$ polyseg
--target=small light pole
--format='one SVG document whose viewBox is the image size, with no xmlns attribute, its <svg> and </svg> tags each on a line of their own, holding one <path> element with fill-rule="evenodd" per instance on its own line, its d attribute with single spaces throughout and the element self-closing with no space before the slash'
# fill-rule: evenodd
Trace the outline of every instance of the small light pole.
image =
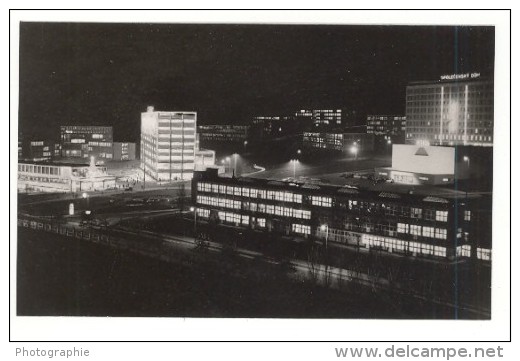
<svg viewBox="0 0 520 361">
<path fill-rule="evenodd" d="M 470 163 L 470 158 L 468 156 L 464 156 L 463 159 L 463 161 L 467 163 L 467 168 L 469 173 Z"/>
<path fill-rule="evenodd" d="M 301 155 L 301 149 L 298 149 L 297 152 L 298 155 Z"/>
<path fill-rule="evenodd" d="M 86 200 L 86 206 L 87 210 L 85 212 L 86 214 L 90 214 L 89 205 L 89 195 L 85 192 L 82 193 L 82 198 Z"/>
<path fill-rule="evenodd" d="M 328 241 L 329 229 L 328 225 L 324 224 L 320 226 L 320 228 L 322 232 L 326 231 L 325 244 L 325 248 L 327 251 L 328 245 Z"/>
<path fill-rule="evenodd" d="M 246 140 L 245 139 L 243 143 L 244 145 L 244 153 L 247 149 L 248 141 Z"/>
<path fill-rule="evenodd" d="M 194 213 L 194 237 L 196 240 L 197 236 L 197 210 L 194 206 L 190 207 L 190 211 Z"/>
<path fill-rule="evenodd" d="M 355 158 L 356 161 L 358 158 L 358 149 L 356 141 L 353 146 L 350 149 L 351 153 L 354 154 Z"/>
</svg>

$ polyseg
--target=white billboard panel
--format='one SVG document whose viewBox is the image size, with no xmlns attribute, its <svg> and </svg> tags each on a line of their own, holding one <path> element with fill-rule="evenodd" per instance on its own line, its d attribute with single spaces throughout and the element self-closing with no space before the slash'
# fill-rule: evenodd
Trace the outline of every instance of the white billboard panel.
<svg viewBox="0 0 520 361">
<path fill-rule="evenodd" d="M 415 173 L 436 174 L 454 174 L 455 166 L 455 148 L 451 147 L 429 146 L 410 145 L 400 144 L 394 144 L 392 150 L 392 168 L 396 170 Z"/>
</svg>

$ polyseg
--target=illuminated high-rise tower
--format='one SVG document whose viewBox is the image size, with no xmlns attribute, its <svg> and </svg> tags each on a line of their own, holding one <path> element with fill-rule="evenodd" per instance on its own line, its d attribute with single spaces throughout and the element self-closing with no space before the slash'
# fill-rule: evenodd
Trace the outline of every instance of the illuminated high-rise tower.
<svg viewBox="0 0 520 361">
<path fill-rule="evenodd" d="M 193 176 L 195 153 L 196 125 L 197 113 L 189 111 L 155 111 L 153 106 L 149 106 L 146 112 L 142 113 L 141 118 L 141 144 L 140 151 L 142 167 L 146 174 L 150 176 L 156 181 L 165 182 L 183 179 L 191 179 Z"/>
</svg>

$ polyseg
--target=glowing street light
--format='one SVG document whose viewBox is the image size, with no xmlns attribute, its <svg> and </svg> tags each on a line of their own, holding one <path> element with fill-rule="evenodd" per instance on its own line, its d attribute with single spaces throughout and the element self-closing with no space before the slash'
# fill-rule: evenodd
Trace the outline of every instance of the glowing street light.
<svg viewBox="0 0 520 361">
<path fill-rule="evenodd" d="M 197 215 L 196 208 L 193 206 L 192 206 L 188 209 L 191 210 L 189 211 L 194 213 L 194 237 L 196 240 L 197 236 Z"/>
<path fill-rule="evenodd" d="M 328 246 L 328 240 L 329 228 L 327 224 L 323 224 L 320 226 L 320 230 L 323 232 L 325 232 L 326 230 L 325 245 L 326 250 Z"/>
<path fill-rule="evenodd" d="M 350 152 L 355 155 L 355 159 L 357 160 L 358 154 L 358 150 L 359 150 L 357 146 L 355 145 L 354 145 L 350 148 Z"/>
<path fill-rule="evenodd" d="M 298 149 L 297 152 L 298 155 L 302 154 L 301 153 L 301 149 Z"/>
<path fill-rule="evenodd" d="M 392 143 L 391 139 L 388 139 L 387 142 L 388 145 L 392 144 Z"/>
<path fill-rule="evenodd" d="M 463 161 L 467 163 L 467 171 L 469 174 L 470 168 L 470 158 L 468 156 L 464 156 L 463 159 Z"/>
<path fill-rule="evenodd" d="M 88 199 L 88 194 L 85 192 L 82 193 L 82 198 L 86 199 L 87 197 Z"/>
</svg>

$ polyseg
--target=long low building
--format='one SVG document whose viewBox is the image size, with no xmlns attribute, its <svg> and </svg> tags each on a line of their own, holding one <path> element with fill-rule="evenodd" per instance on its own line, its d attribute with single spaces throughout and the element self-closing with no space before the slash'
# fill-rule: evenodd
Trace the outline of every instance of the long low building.
<svg viewBox="0 0 520 361">
<path fill-rule="evenodd" d="M 75 192 L 99 190 L 115 188 L 115 177 L 107 174 L 106 167 L 77 163 L 28 162 L 18 162 L 18 191 L 23 192 Z"/>
<path fill-rule="evenodd" d="M 486 260 L 491 260 L 491 221 L 490 202 L 480 196 L 465 195 L 461 192 L 441 192 L 432 187 L 418 186 L 413 192 L 405 191 L 402 186 L 384 183 L 363 189 L 350 186 L 339 186 L 247 178 L 227 178 L 218 176 L 216 170 L 195 173 L 192 186 L 192 196 L 199 220 L 219 224 L 225 224 L 300 238 L 315 237 L 323 241 L 339 243 L 405 255 L 453 259 L 461 257 L 473 257 Z"/>
<path fill-rule="evenodd" d="M 355 133 L 313 132 L 304 132 L 303 137 L 303 147 L 308 150 L 326 150 L 330 151 L 355 153 L 362 154 L 366 152 L 372 152 L 374 149 L 374 134 L 360 133 Z"/>
</svg>

